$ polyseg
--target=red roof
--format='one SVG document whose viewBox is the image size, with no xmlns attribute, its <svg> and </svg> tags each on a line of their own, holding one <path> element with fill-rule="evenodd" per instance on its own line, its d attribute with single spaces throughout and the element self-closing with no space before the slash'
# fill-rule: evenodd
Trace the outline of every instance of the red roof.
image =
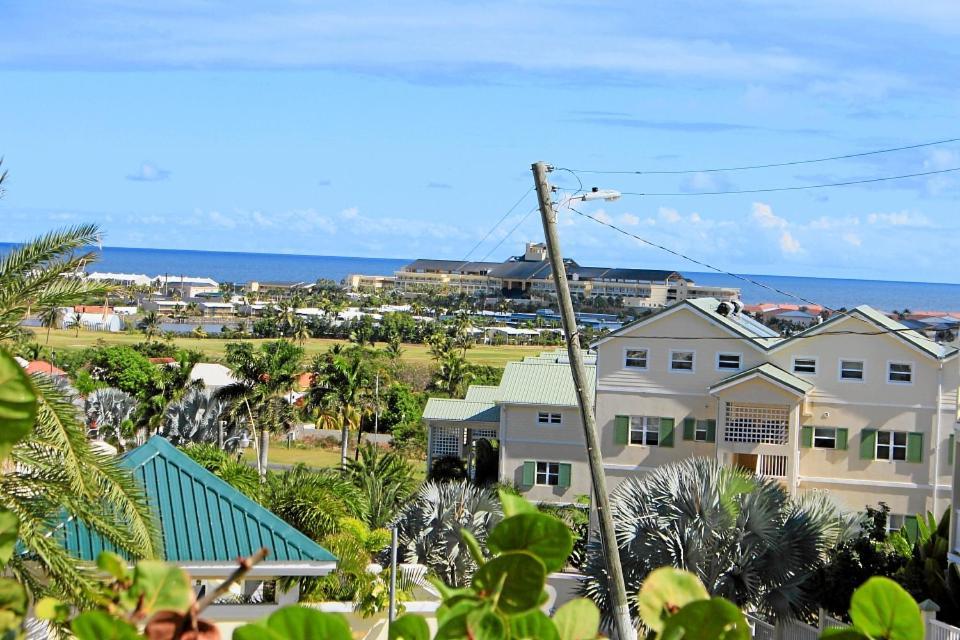
<svg viewBox="0 0 960 640">
<path fill-rule="evenodd" d="M 171 364 L 176 362 L 176 359 L 172 357 L 152 357 L 148 359 L 150 363 L 157 364 Z"/>
<path fill-rule="evenodd" d="M 113 314 L 113 308 L 108 306 L 108 307 L 92 305 L 74 305 L 74 311 L 81 313 L 102 314 L 106 311 L 107 314 Z"/>
<path fill-rule="evenodd" d="M 310 372 L 306 372 L 298 375 L 295 383 L 295 387 L 299 389 L 304 390 L 308 389 L 311 385 L 313 378 L 314 374 Z"/>
<path fill-rule="evenodd" d="M 39 373 L 54 376 L 65 376 L 66 372 L 48 362 L 39 360 L 35 360 L 29 362 L 24 369 L 28 374 Z"/>
</svg>

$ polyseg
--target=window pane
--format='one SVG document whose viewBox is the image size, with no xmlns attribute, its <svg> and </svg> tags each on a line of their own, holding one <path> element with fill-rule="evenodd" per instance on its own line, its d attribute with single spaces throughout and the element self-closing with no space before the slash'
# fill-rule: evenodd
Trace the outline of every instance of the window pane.
<svg viewBox="0 0 960 640">
<path fill-rule="evenodd" d="M 836 430 L 833 428 L 815 428 L 814 433 L 814 446 L 818 448 L 827 448 L 832 449 L 836 447 Z"/>
<path fill-rule="evenodd" d="M 912 382 L 912 365 L 904 363 L 891 363 L 889 366 L 888 379 L 892 382 Z"/>
<path fill-rule="evenodd" d="M 893 432 L 893 441 L 895 445 L 905 447 L 907 443 L 907 433 L 903 432 Z"/>
<path fill-rule="evenodd" d="M 863 376 L 863 361 L 841 361 L 841 379 L 849 379 L 862 380 Z"/>
<path fill-rule="evenodd" d="M 794 361 L 794 373 L 805 373 L 816 374 L 816 359 L 803 359 L 799 358 Z"/>
<path fill-rule="evenodd" d="M 693 370 L 694 356 L 694 352 L 674 352 L 671 356 L 671 368 L 675 370 Z"/>
<path fill-rule="evenodd" d="M 625 356 L 625 366 L 639 368 L 647 368 L 647 350 L 627 350 Z"/>
<path fill-rule="evenodd" d="M 718 354 L 718 368 L 725 369 L 739 369 L 741 365 L 741 358 L 739 354 Z"/>
<path fill-rule="evenodd" d="M 897 460 L 906 460 L 906 447 L 893 446 L 893 454 L 892 459 Z"/>
</svg>

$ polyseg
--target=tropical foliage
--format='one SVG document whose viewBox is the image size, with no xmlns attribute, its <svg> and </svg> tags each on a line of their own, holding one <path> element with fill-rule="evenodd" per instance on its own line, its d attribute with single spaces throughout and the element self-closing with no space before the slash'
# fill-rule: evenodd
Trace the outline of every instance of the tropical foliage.
<svg viewBox="0 0 960 640">
<path fill-rule="evenodd" d="M 199 443 L 216 444 L 226 451 L 235 451 L 246 431 L 227 419 L 228 403 L 213 392 L 205 389 L 193 388 L 188 390 L 180 400 L 172 402 L 166 407 L 159 433 L 178 446 L 190 443 Z"/>
<path fill-rule="evenodd" d="M 648 574 L 659 566 L 673 566 L 695 573 L 711 595 L 725 597 L 742 607 L 748 606 L 777 618 L 801 616 L 810 612 L 814 605 L 811 579 L 824 563 L 827 551 L 837 543 L 842 523 L 837 510 L 822 493 L 808 493 L 792 499 L 778 482 L 725 466 L 712 459 L 694 458 L 656 468 L 641 478 L 628 478 L 611 493 L 611 507 L 618 537 L 628 595 L 633 601 Z M 609 612 L 606 566 L 597 544 L 591 544 L 585 569 L 588 579 L 583 590 L 605 613 Z"/>
<path fill-rule="evenodd" d="M 477 568 L 477 562 L 468 549 L 471 538 L 484 545 L 491 530 L 502 517 L 500 501 L 495 493 L 487 488 L 478 487 L 467 481 L 443 483 L 427 482 L 401 511 L 396 521 L 401 551 L 405 562 L 426 565 L 432 573 L 452 587 L 461 587 L 467 585 Z"/>
<path fill-rule="evenodd" d="M 360 490 L 364 503 L 363 518 L 370 527 L 379 528 L 387 526 L 393 519 L 400 507 L 416 489 L 416 482 L 411 464 L 400 454 L 369 444 L 360 448 L 358 458 L 347 463 L 347 474 L 353 484 Z"/>
<path fill-rule="evenodd" d="M 126 441 L 132 434 L 134 427 L 134 420 L 138 405 L 135 397 L 121 390 L 110 387 L 97 389 L 87 395 L 85 412 L 88 426 L 97 430 L 100 438 L 118 446 L 119 451 L 124 451 Z"/>
</svg>

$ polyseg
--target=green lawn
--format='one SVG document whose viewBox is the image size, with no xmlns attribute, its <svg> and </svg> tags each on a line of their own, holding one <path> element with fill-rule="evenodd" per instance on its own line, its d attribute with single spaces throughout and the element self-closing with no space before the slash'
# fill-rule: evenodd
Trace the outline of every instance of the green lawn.
<svg viewBox="0 0 960 640">
<path fill-rule="evenodd" d="M 304 464 L 312 468 L 338 468 L 340 463 L 340 448 L 326 448 L 318 447 L 300 448 L 292 447 L 288 449 L 283 441 L 272 441 L 268 454 L 269 464 L 288 465 Z M 408 458 L 414 470 L 414 475 L 418 481 L 424 480 L 426 475 L 425 460 Z M 255 465 L 255 453 L 252 446 L 243 452 L 243 459 Z M 354 453 L 352 447 L 349 455 L 353 457 Z"/>
<path fill-rule="evenodd" d="M 36 340 L 42 345 L 46 345 L 55 350 L 73 350 L 91 346 L 102 340 L 108 344 L 121 344 L 132 345 L 145 340 L 141 334 L 82 331 L 76 336 L 73 330 L 51 330 L 48 344 L 46 330 L 36 329 Z M 554 347 L 530 346 L 494 346 L 478 345 L 467 352 L 468 360 L 477 364 L 503 366 L 508 362 L 520 360 L 529 355 L 533 355 Z M 180 347 L 200 351 L 213 360 L 221 359 L 225 351 L 225 344 L 231 340 L 211 338 L 202 339 L 187 337 L 174 338 L 174 343 Z M 405 362 L 416 363 L 426 363 L 431 360 L 427 346 L 420 344 L 405 344 L 402 358 Z M 332 339 L 309 339 L 303 345 L 308 358 L 328 350 L 331 345 L 345 341 Z M 248 340 L 254 343 L 267 341 L 260 339 Z"/>
</svg>

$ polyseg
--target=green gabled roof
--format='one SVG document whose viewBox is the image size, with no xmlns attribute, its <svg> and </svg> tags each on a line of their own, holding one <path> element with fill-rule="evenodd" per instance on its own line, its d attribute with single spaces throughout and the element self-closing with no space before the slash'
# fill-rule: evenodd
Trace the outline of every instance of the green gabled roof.
<svg viewBox="0 0 960 640">
<path fill-rule="evenodd" d="M 499 404 L 525 404 L 548 405 L 577 407 L 577 397 L 569 364 L 561 364 L 550 362 L 539 362 L 526 361 L 508 363 L 501 378 Z M 585 365 L 588 379 L 588 393 L 592 397 L 594 393 L 596 373 L 596 365 Z"/>
<path fill-rule="evenodd" d="M 499 387 L 488 385 L 471 385 L 468 389 L 465 398 L 466 401 L 481 402 L 495 402 L 499 394 Z"/>
<path fill-rule="evenodd" d="M 785 342 L 810 335 L 814 335 L 828 326 L 848 317 L 855 317 L 859 315 L 865 320 L 885 329 L 890 330 L 892 335 L 901 339 L 918 348 L 929 355 L 939 359 L 947 358 L 957 353 L 957 348 L 940 344 L 933 340 L 893 319 L 879 311 L 867 305 L 861 305 L 846 313 L 837 313 L 821 324 L 815 325 L 786 339 Z"/>
<path fill-rule="evenodd" d="M 492 402 L 478 402 L 456 399 L 430 398 L 424 408 L 423 419 L 428 420 L 444 420 L 474 422 L 500 422 L 500 409 Z"/>
<path fill-rule="evenodd" d="M 337 561 L 331 553 L 271 512 L 201 466 L 160 436 L 154 436 L 145 444 L 131 451 L 121 459 L 121 465 L 132 472 L 135 478 L 145 490 L 149 504 L 154 513 L 162 535 L 163 559 L 176 563 L 199 563 L 234 562 L 238 557 L 251 555 L 262 547 L 270 549 L 266 565 L 273 563 L 329 563 Z M 71 555 L 81 560 L 93 561 L 102 550 L 117 551 L 112 545 L 98 534 L 92 532 L 81 522 L 71 519 L 60 529 L 64 546 Z"/>
<path fill-rule="evenodd" d="M 755 367 L 739 372 L 721 380 L 711 386 L 711 391 L 757 376 L 761 376 L 788 387 L 801 394 L 805 394 L 814 388 L 813 384 L 770 363 L 765 363 Z"/>
</svg>

